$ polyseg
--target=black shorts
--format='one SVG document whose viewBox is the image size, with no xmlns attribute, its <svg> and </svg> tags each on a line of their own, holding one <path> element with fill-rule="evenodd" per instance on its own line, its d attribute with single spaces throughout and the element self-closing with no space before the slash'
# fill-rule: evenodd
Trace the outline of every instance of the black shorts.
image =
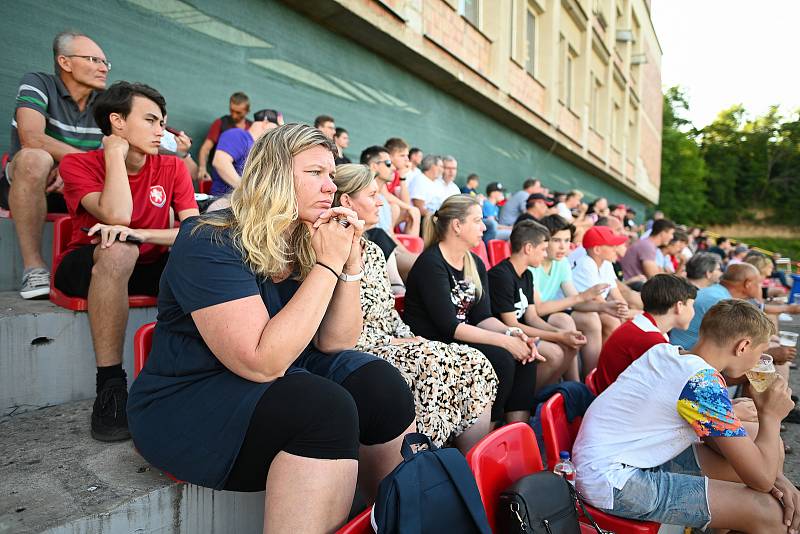
<svg viewBox="0 0 800 534">
<path fill-rule="evenodd" d="M 47 209 L 47 213 L 67 213 L 68 211 L 64 198 L 62 194 L 53 192 L 46 194 Z M 6 170 L 2 168 L 2 176 L 0 176 L 0 208 L 7 210 L 9 210 L 9 200 L 10 184 L 6 177 Z"/>
<path fill-rule="evenodd" d="M 59 265 L 54 278 L 54 286 L 67 295 L 74 297 L 87 298 L 94 263 L 93 254 L 96 245 L 85 245 L 66 254 Z M 128 295 L 140 295 L 157 296 L 161 275 L 165 267 L 168 257 L 167 252 L 154 263 L 137 263 L 128 282 Z"/>
</svg>

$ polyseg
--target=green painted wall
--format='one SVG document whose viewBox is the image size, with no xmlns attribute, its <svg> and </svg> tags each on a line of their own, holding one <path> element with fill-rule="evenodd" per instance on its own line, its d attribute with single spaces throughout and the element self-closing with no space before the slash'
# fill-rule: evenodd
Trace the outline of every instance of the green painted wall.
<svg viewBox="0 0 800 534">
<path fill-rule="evenodd" d="M 310 122 L 318 113 L 332 114 L 351 134 L 351 158 L 367 145 L 379 144 L 391 136 L 400 136 L 423 150 L 455 155 L 459 161 L 459 182 L 470 172 L 478 172 L 484 184 L 498 179 L 515 189 L 526 176 L 539 176 L 549 188 L 562 191 L 575 186 L 593 196 L 608 196 L 611 202 L 632 203 L 643 214 L 642 203 L 561 159 L 452 96 L 434 88 L 402 68 L 352 42 L 321 27 L 274 0 L 196 0 L 185 2 L 177 0 L 23 1 L 0 2 L 5 48 L 0 60 L 0 115 L 10 121 L 18 82 L 24 72 L 34 70 L 52 72 L 51 44 L 54 34 L 70 27 L 87 33 L 102 46 L 113 66 L 109 81 L 122 79 L 145 82 L 159 89 L 167 99 L 170 125 L 190 133 L 197 149 L 211 120 L 227 111 L 227 98 L 233 91 L 244 91 L 250 96 L 253 110 L 266 107 L 280 109 L 288 121 Z M 1 136 L 0 150 L 8 150 L 9 137 Z"/>
</svg>

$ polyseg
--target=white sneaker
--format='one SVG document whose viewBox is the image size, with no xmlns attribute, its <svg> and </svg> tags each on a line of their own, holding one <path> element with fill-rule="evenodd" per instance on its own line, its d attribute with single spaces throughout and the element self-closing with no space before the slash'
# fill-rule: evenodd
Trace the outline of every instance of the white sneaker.
<svg viewBox="0 0 800 534">
<path fill-rule="evenodd" d="M 48 270 L 44 268 L 34 268 L 27 271 L 23 274 L 22 285 L 20 292 L 21 297 L 25 299 L 37 299 L 49 296 L 50 286 L 50 274 Z"/>
</svg>

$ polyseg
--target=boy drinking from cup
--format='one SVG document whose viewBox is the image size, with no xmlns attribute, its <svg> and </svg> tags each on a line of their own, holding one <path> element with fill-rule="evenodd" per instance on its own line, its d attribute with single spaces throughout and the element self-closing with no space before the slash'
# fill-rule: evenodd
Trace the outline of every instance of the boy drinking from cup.
<svg viewBox="0 0 800 534">
<path fill-rule="evenodd" d="M 780 436 L 780 422 L 794 406 L 786 380 L 779 376 L 762 392 L 751 393 L 758 415 L 758 427 L 744 425 L 735 415 L 723 375 L 738 378 L 757 366 L 776 328 L 761 310 L 742 299 L 722 300 L 707 311 L 699 329 L 699 337 L 690 354 L 681 354 L 678 347 L 666 343 L 656 345 L 635 361 L 593 402 L 586 414 L 572 451 L 577 470 L 577 486 L 590 503 L 620 517 L 701 528 L 729 529 L 748 533 L 796 533 L 800 524 L 800 494 L 783 474 L 783 446 Z"/>
</svg>

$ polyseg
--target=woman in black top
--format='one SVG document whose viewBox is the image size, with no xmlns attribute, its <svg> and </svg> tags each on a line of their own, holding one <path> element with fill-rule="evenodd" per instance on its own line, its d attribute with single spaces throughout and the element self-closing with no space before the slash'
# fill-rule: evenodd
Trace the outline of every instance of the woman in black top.
<svg viewBox="0 0 800 534">
<path fill-rule="evenodd" d="M 413 397 L 400 374 L 391 365 L 371 354 L 351 350 L 361 333 L 360 293 L 362 221 L 348 208 L 332 208 L 335 146 L 314 127 L 292 124 L 278 127 L 256 141 L 248 157 L 240 184 L 231 195 L 231 208 L 188 220 L 182 225 L 161 280 L 158 318 L 150 357 L 131 389 L 128 405 L 129 424 L 136 447 L 147 460 L 183 480 L 211 488 L 244 491 L 266 491 L 264 532 L 332 532 L 347 519 L 357 476 L 368 499 L 373 498 L 380 480 L 400 462 L 400 437 L 415 428 Z"/>
<path fill-rule="evenodd" d="M 479 202 L 469 195 L 456 195 L 448 198 L 434 214 L 425 221 L 425 250 L 416 261 L 407 279 L 404 319 L 416 334 L 429 339 L 448 343 L 461 342 L 478 349 L 490 360 L 499 380 L 498 392 L 492 411 L 492 419 L 496 421 L 504 417 L 507 422 L 528 421 L 534 402 L 536 375 L 535 360 L 540 359 L 533 338 L 528 338 L 520 329 L 509 329 L 500 321 L 492 316 L 486 270 L 481 260 L 469 250 L 480 244 L 485 227 Z"/>
</svg>

